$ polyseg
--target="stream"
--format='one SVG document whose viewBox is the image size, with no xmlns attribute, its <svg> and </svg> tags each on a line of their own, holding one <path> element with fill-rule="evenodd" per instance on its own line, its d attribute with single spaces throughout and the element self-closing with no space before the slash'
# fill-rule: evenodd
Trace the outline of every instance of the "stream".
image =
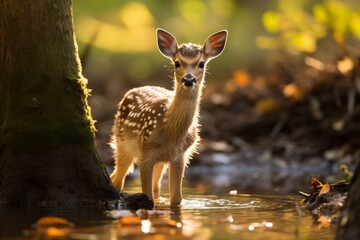
<svg viewBox="0 0 360 240">
<path fill-rule="evenodd" d="M 301 198 L 295 193 L 282 193 L 282 191 L 272 191 L 263 187 L 255 188 L 253 192 L 249 186 L 243 190 L 240 183 L 251 181 L 241 176 L 231 176 L 238 179 L 239 183 L 238 189 L 232 184 L 221 184 L 216 186 L 210 181 L 204 181 L 205 177 L 195 170 L 185 177 L 184 188 L 184 199 L 180 208 L 170 208 L 168 201 L 167 179 L 165 179 L 162 197 L 153 210 L 145 211 L 114 210 L 108 211 L 96 210 L 89 208 L 57 209 L 49 210 L 34 208 L 19 208 L 1 207 L 0 239 L 81 239 L 98 240 L 133 239 L 197 239 L 201 240 L 212 239 L 249 239 L 253 240 L 264 239 L 288 240 L 293 239 L 333 239 L 335 232 L 335 225 L 324 226 L 314 221 L 309 213 L 300 211 L 297 203 Z M 35 227 L 35 223 L 41 218 L 47 216 L 59 217 L 74 224 L 69 228 L 49 229 L 45 231 Z M 125 191 L 131 193 L 140 192 L 140 181 L 136 174 L 126 181 Z M 224 176 L 210 173 L 207 174 L 220 183 L 230 182 Z"/>
</svg>

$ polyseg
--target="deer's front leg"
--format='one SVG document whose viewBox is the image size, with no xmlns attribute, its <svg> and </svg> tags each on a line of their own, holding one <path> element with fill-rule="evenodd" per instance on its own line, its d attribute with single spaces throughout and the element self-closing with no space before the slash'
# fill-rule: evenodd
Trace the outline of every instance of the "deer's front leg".
<svg viewBox="0 0 360 240">
<path fill-rule="evenodd" d="M 164 163 L 161 162 L 154 165 L 153 174 L 153 180 L 152 178 L 153 184 L 152 183 L 153 189 L 153 195 L 154 199 L 159 199 L 161 190 L 161 184 L 162 178 L 167 167 L 166 167 L 165 163 Z"/>
<path fill-rule="evenodd" d="M 154 164 L 151 160 L 152 159 L 141 159 L 143 160 L 139 162 L 139 167 L 141 180 L 142 188 L 142 192 L 148 196 L 150 200 L 154 200 L 153 199 L 152 180 Z"/>
<path fill-rule="evenodd" d="M 185 158 L 184 160 L 183 157 L 179 159 L 175 159 L 175 161 L 170 161 L 169 175 L 170 185 L 170 202 L 172 206 L 179 206 L 182 200 L 182 185 L 185 168 Z"/>
</svg>

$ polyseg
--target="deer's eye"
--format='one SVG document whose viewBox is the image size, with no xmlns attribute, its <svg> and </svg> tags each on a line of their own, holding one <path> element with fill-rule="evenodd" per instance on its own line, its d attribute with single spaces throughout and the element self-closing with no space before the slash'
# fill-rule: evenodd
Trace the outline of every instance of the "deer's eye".
<svg viewBox="0 0 360 240">
<path fill-rule="evenodd" d="M 180 68 L 180 63 L 177 61 L 175 61 L 175 68 Z"/>
<path fill-rule="evenodd" d="M 205 64 L 203 61 L 199 63 L 199 68 L 202 69 L 204 68 Z"/>
</svg>

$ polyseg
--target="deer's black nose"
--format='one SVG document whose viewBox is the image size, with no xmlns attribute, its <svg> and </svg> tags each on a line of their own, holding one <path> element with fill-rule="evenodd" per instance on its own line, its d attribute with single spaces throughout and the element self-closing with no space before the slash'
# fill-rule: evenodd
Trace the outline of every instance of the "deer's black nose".
<svg viewBox="0 0 360 240">
<path fill-rule="evenodd" d="M 183 84 L 188 87 L 191 87 L 195 85 L 196 84 L 196 80 L 192 75 L 188 74 L 184 76 L 182 80 Z"/>
</svg>

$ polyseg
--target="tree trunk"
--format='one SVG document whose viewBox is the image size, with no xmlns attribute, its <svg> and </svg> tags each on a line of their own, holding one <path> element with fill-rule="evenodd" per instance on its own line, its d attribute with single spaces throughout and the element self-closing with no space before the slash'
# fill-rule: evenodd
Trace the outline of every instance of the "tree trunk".
<svg viewBox="0 0 360 240">
<path fill-rule="evenodd" d="M 114 188 L 95 148 L 93 139 L 95 130 L 87 100 L 89 92 L 85 85 L 87 81 L 82 75 L 74 33 L 71 0 L 0 0 L 0 204 L 22 204 L 35 205 L 84 204 L 105 201 L 119 200 L 122 195 Z"/>
<path fill-rule="evenodd" d="M 342 214 L 338 227 L 335 239 L 338 240 L 348 240 L 359 239 L 360 233 L 360 204 L 359 206 L 360 200 L 360 164 L 358 164 L 353 178 L 350 187 L 349 193 L 345 203 L 345 207 Z"/>
</svg>

